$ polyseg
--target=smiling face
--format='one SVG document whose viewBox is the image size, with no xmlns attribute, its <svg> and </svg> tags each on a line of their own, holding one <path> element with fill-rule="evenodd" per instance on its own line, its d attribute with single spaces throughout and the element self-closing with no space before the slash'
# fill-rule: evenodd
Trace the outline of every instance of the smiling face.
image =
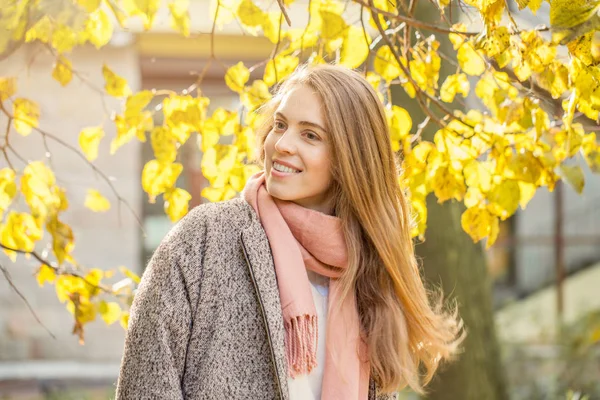
<svg viewBox="0 0 600 400">
<path fill-rule="evenodd" d="M 313 209 L 328 214 L 332 213 L 330 190 L 333 179 L 331 171 L 331 152 L 329 139 L 325 128 L 326 124 L 322 112 L 322 104 L 319 98 L 309 87 L 302 85 L 293 87 L 283 98 L 274 115 L 273 127 L 266 137 L 264 145 L 265 156 L 264 165 L 266 180 L 266 187 L 269 194 L 277 199 L 291 201 L 304 207 Z"/>
</svg>

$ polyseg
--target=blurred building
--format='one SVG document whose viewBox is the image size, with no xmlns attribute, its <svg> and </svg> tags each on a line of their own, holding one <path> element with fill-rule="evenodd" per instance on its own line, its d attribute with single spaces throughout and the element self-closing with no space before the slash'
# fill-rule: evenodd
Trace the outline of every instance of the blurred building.
<svg viewBox="0 0 600 400">
<path fill-rule="evenodd" d="M 113 269 L 123 265 L 141 274 L 152 252 L 172 225 L 162 210 L 162 199 L 150 205 L 140 183 L 141 172 L 145 162 L 154 157 L 149 142 L 143 144 L 135 140 L 121 147 L 113 157 L 109 155 L 110 142 L 115 135 L 114 123 L 109 120 L 112 110 L 120 111 L 123 107 L 118 100 L 101 94 L 104 83 L 101 65 L 106 64 L 116 73 L 126 78 L 133 91 L 156 88 L 182 91 L 192 85 L 211 57 L 211 27 L 208 11 L 208 1 L 191 1 L 192 39 L 183 38 L 170 29 L 168 12 L 161 10 L 152 31 L 143 33 L 140 25 L 127 32 L 116 32 L 110 44 L 99 51 L 91 47 L 78 48 L 68 55 L 78 75 L 64 88 L 51 77 L 54 58 L 42 45 L 24 45 L 15 53 L 0 62 L 0 76 L 18 76 L 18 96 L 29 98 L 39 103 L 41 111 L 40 127 L 65 142 L 66 146 L 35 132 L 26 137 L 12 133 L 11 144 L 18 154 L 10 154 L 12 164 L 21 170 L 29 160 L 44 160 L 56 173 L 58 184 L 67 190 L 70 204 L 63 220 L 71 225 L 76 237 L 75 258 L 86 267 Z M 39 287 L 34 275 L 40 263 L 22 256 L 14 264 L 0 251 L 0 264 L 9 271 L 13 282 L 29 303 L 43 324 L 39 324 L 26 305 L 4 278 L 0 278 L 0 398 L 25 398 L 29 395 L 49 393 L 56 387 L 85 383 L 108 387 L 109 392 L 116 379 L 124 342 L 124 330 L 118 323 L 108 326 L 100 319 L 86 326 L 85 345 L 79 345 L 77 337 L 71 334 L 73 317 L 57 299 L 54 286 Z M 267 39 L 241 34 L 240 29 L 227 26 L 214 40 L 214 60 L 206 71 L 201 87 L 204 95 L 211 97 L 209 112 L 220 106 L 230 109 L 238 108 L 238 96 L 227 88 L 224 82 L 225 68 L 242 60 L 249 67 L 267 58 L 274 47 Z M 182 150 L 182 162 L 185 167 L 177 185 L 194 194 L 190 207 L 201 204 L 200 191 L 206 184 L 200 170 L 200 152 L 193 137 Z M 120 204 L 107 181 L 67 146 L 78 147 L 78 135 L 82 128 L 103 124 L 106 134 L 100 145 L 99 158 L 93 163 L 108 179 L 122 200 Z M 88 188 L 96 188 L 112 202 L 110 212 L 94 213 L 83 206 Z M 250 79 L 260 78 L 264 68 L 258 68 Z M 6 119 L 0 118 L 0 126 L 6 126 Z M 104 391 L 99 398 L 109 398 Z M 7 166 L 2 158 L 0 168 Z M 26 208 L 21 198 L 20 207 Z M 51 337 L 46 328 L 56 337 Z"/>
</svg>

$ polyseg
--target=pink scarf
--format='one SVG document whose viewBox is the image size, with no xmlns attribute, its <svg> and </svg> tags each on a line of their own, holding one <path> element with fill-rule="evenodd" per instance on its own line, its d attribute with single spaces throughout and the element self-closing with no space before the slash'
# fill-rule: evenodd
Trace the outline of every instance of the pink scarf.
<svg viewBox="0 0 600 400">
<path fill-rule="evenodd" d="M 243 197 L 256 211 L 264 228 L 272 250 L 286 332 L 285 343 L 289 374 L 292 378 L 302 374 L 308 374 L 317 365 L 316 357 L 318 334 L 317 316 L 311 288 L 306 269 L 331 278 L 328 307 L 326 354 L 321 399 L 326 400 L 366 400 L 368 396 L 370 366 L 368 361 L 360 361 L 359 355 L 366 355 L 365 346 L 360 339 L 360 326 L 354 293 L 349 293 L 341 307 L 333 308 L 341 294 L 337 279 L 347 266 L 347 249 L 339 218 L 306 208 L 289 201 L 281 201 L 270 196 L 265 187 L 265 172 L 261 171 L 249 178 L 243 191 Z"/>
</svg>

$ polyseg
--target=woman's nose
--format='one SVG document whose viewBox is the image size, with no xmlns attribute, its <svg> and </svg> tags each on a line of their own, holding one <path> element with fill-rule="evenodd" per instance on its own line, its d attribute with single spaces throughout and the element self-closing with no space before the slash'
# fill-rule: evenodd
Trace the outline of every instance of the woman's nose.
<svg viewBox="0 0 600 400">
<path fill-rule="evenodd" d="M 280 153 L 294 153 L 296 149 L 295 143 L 294 145 L 293 140 L 289 130 L 283 134 L 276 142 L 274 147 L 276 151 Z"/>
</svg>

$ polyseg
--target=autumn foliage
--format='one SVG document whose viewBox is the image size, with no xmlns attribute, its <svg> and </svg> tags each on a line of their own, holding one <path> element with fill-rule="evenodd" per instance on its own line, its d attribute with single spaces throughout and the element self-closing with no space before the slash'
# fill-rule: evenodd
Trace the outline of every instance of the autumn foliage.
<svg viewBox="0 0 600 400">
<path fill-rule="evenodd" d="M 598 6 L 580 0 L 551 2 L 549 26 L 521 30 L 504 0 L 467 0 L 461 4 L 474 19 L 472 27 L 457 18 L 458 10 L 454 1 L 438 0 L 439 23 L 432 25 L 414 18 L 417 0 L 399 2 L 379 0 L 310 0 L 303 12 L 310 14 L 306 24 L 298 27 L 287 13 L 294 0 L 280 0 L 276 3 L 247 0 L 212 0 L 205 5 L 214 23 L 212 36 L 225 24 L 236 22 L 246 34 L 266 36 L 273 44 L 273 55 L 261 65 L 222 65 L 227 86 L 240 97 L 241 109 L 229 110 L 219 108 L 207 116 L 210 99 L 202 94 L 202 73 L 190 81 L 191 90 L 181 94 L 160 88 L 133 93 L 127 82 L 107 65 L 98 65 L 105 79 L 104 93 L 123 100 L 110 121 L 116 128 L 116 136 L 107 138 L 102 124 L 67 134 L 79 136 L 79 148 L 72 148 L 86 159 L 93 169 L 100 141 L 110 140 L 110 153 L 119 158 L 119 148 L 131 141 L 150 141 L 155 158 L 145 164 L 140 180 L 150 202 L 163 202 L 165 213 L 175 222 L 187 213 L 191 194 L 175 184 L 184 167 L 176 161 L 179 148 L 192 139 L 203 152 L 202 172 L 211 184 L 201 194 L 212 202 L 233 198 L 259 167 L 252 164 L 257 108 L 271 98 L 272 88 L 303 62 L 314 64 L 332 62 L 360 70 L 386 103 L 392 148 L 403 156 L 403 173 L 397 181 L 409 190 L 415 218 L 414 236 L 424 236 L 427 224 L 426 196 L 433 192 L 439 202 L 454 200 L 465 203 L 462 226 L 475 242 L 486 239 L 488 248 L 496 241 L 500 223 L 525 206 L 540 187 L 552 189 L 561 177 L 580 192 L 584 184 L 583 167 L 600 173 L 600 149 L 596 135 L 600 98 L 600 51 L 595 30 Z M 133 288 L 140 278 L 125 268 L 118 272 L 128 278 L 115 285 L 103 284 L 112 273 L 79 265 L 72 255 L 77 233 L 61 220 L 61 214 L 68 211 L 69 194 L 57 184 L 53 170 L 42 161 L 34 161 L 18 172 L 8 156 L 11 135 L 36 136 L 61 140 L 39 124 L 40 110 L 35 98 L 21 98 L 16 77 L 0 77 L 0 111 L 3 123 L 0 150 L 0 194 L 0 244 L 13 262 L 19 252 L 35 257 L 41 264 L 36 276 L 40 285 L 54 283 L 57 295 L 75 317 L 75 332 L 83 339 L 83 325 L 100 316 L 109 324 L 120 320 L 125 327 Z M 49 0 L 0 0 L 0 54 L 6 59 L 21 46 L 35 43 L 53 52 L 56 61 L 48 73 L 64 87 L 79 76 L 68 55 L 79 46 L 94 46 L 99 49 L 108 44 L 115 30 L 126 29 L 130 20 L 140 20 L 150 30 L 160 7 L 168 7 L 172 28 L 188 38 L 192 35 L 188 0 L 64 0 L 58 8 Z M 398 85 L 420 105 L 427 118 L 416 122 L 405 109 L 391 103 L 390 87 Z M 85 204 L 93 213 L 110 209 L 109 194 L 90 188 Z M 542 0 L 517 0 L 517 7 L 537 12 Z M 450 63 L 455 73 L 440 78 L 441 63 Z M 440 37 L 448 37 L 453 47 L 451 52 L 440 50 Z M 428 125 L 436 129 L 432 142 L 421 135 Z M 251 71 L 264 65 L 262 79 L 250 80 Z M 16 209 L 14 198 L 23 196 L 28 209 Z M 37 251 L 50 242 L 52 251 L 43 258 Z M 163 124 L 155 127 L 153 114 L 162 113 Z M 149 109 L 150 103 L 159 99 L 161 107 Z M 214 55 L 209 62 L 222 64 Z M 115 298 L 109 302 L 103 294 Z"/>
</svg>

